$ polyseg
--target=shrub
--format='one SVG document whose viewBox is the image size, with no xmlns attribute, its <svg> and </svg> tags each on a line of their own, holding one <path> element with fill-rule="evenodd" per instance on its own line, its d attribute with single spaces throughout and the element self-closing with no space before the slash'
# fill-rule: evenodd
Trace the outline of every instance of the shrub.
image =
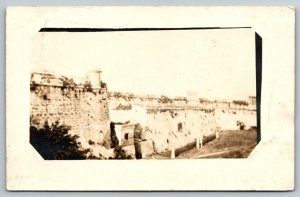
<svg viewBox="0 0 300 197">
<path fill-rule="evenodd" d="M 90 81 L 86 81 L 84 85 L 83 84 L 84 88 L 84 91 L 91 92 L 93 92 L 92 86 Z"/>
<path fill-rule="evenodd" d="M 239 121 L 237 121 L 237 126 L 238 126 L 240 130 L 244 130 L 246 126 L 243 122 Z"/>
<path fill-rule="evenodd" d="M 76 135 L 70 135 L 69 133 L 70 127 L 59 123 L 59 121 L 57 121 L 50 126 L 47 121 L 46 121 L 42 129 L 38 129 L 32 126 L 30 128 L 30 142 L 32 145 L 39 153 L 45 160 L 77 160 L 86 159 L 86 155 L 89 151 L 89 149 L 82 149 L 80 143 L 76 140 L 80 137 Z"/>
<path fill-rule="evenodd" d="M 90 140 L 88 141 L 89 145 L 94 145 L 96 143 L 94 141 Z"/>
<path fill-rule="evenodd" d="M 68 88 L 73 87 L 76 85 L 73 79 L 72 78 L 68 79 L 67 77 L 65 77 L 61 78 L 61 79 L 63 83 L 64 84 L 62 84 L 64 88 Z"/>
<path fill-rule="evenodd" d="M 107 88 L 107 84 L 101 81 L 101 88 Z"/>
<path fill-rule="evenodd" d="M 172 104 L 173 102 L 174 101 L 166 96 L 162 95 L 160 99 L 159 98 L 159 103 L 166 104 L 168 103 Z"/>
<path fill-rule="evenodd" d="M 114 97 L 119 98 L 123 97 L 122 96 L 121 92 L 114 92 Z"/>
<path fill-rule="evenodd" d="M 239 105 L 243 105 L 248 106 L 248 102 L 240 100 L 235 100 L 234 99 L 233 104 Z"/>
<path fill-rule="evenodd" d="M 37 84 L 33 81 L 31 81 L 30 84 L 30 91 L 35 91 L 37 87 Z"/>
<path fill-rule="evenodd" d="M 132 159 L 134 158 L 130 155 L 127 155 L 125 150 L 122 150 L 124 149 L 120 146 L 116 146 L 114 149 L 115 157 L 114 159 L 120 159 L 118 160 L 123 159 Z"/>
</svg>

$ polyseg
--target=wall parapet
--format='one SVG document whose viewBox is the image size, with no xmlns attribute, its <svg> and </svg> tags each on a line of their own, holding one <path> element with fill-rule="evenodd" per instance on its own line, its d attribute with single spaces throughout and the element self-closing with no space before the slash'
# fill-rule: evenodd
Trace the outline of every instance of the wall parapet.
<svg viewBox="0 0 300 197">
<path fill-rule="evenodd" d="M 42 127 L 46 121 L 50 124 L 58 120 L 63 124 L 70 126 L 70 134 L 79 136 L 79 140 L 84 147 L 89 147 L 89 141 L 92 141 L 96 144 L 110 148 L 110 138 L 109 121 L 110 121 L 107 96 L 107 87 L 93 88 L 90 86 L 88 87 L 81 83 L 76 83 L 74 79 L 61 76 L 56 76 L 52 74 L 44 73 L 33 73 L 31 78 L 30 87 L 30 126 L 34 126 L 38 128 Z"/>
</svg>

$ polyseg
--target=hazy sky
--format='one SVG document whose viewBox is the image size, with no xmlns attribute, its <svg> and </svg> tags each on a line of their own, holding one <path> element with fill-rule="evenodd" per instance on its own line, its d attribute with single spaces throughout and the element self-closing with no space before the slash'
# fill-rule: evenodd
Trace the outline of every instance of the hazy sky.
<svg viewBox="0 0 300 197">
<path fill-rule="evenodd" d="M 56 32 L 40 32 L 33 39 L 32 70 L 47 70 L 68 76 L 84 77 L 87 72 L 98 65 L 102 71 L 102 80 L 107 83 L 109 91 L 118 91 L 131 92 L 139 94 L 163 94 L 172 96 L 177 95 L 185 96 L 186 91 L 196 91 L 199 97 L 205 97 L 211 99 L 244 99 L 251 95 L 255 95 L 255 52 L 254 31 L 250 29 L 217 29 L 215 30 L 149 31 L 135 32 L 84 32 L 80 33 Z"/>
</svg>

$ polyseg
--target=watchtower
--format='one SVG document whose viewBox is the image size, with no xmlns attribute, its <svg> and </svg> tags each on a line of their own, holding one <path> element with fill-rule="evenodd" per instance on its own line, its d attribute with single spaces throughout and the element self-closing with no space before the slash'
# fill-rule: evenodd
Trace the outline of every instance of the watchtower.
<svg viewBox="0 0 300 197">
<path fill-rule="evenodd" d="M 101 72 L 102 72 L 99 67 L 96 67 L 96 68 L 88 72 L 87 77 L 91 84 L 93 89 L 100 89 L 101 87 Z"/>
</svg>

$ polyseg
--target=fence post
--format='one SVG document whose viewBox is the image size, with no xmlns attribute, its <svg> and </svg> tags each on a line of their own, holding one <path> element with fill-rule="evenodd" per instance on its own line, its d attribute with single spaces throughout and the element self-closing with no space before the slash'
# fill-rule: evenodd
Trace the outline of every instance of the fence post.
<svg viewBox="0 0 300 197">
<path fill-rule="evenodd" d="M 203 146 L 203 135 L 201 135 L 200 142 L 200 148 L 204 147 Z"/>
<path fill-rule="evenodd" d="M 196 138 L 196 148 L 199 149 L 199 138 Z"/>
<path fill-rule="evenodd" d="M 216 134 L 216 139 L 219 139 L 219 131 L 217 129 Z"/>
<path fill-rule="evenodd" d="M 173 146 L 171 149 L 171 159 L 174 159 L 175 157 L 175 148 Z"/>
</svg>

